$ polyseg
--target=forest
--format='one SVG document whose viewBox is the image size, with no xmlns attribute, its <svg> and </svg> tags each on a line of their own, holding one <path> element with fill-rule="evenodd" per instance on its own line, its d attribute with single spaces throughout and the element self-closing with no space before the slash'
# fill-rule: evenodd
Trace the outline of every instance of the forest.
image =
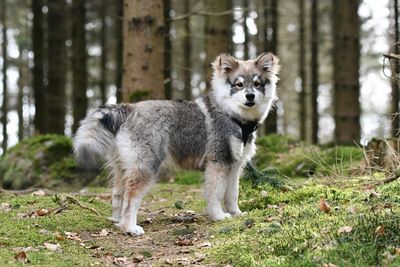
<svg viewBox="0 0 400 267">
<path fill-rule="evenodd" d="M 400 266 L 400 106 L 400 36 L 398 0 L 218 0 L 0 0 L 0 155 L 0 266 L 181 266 Z M 224 52 L 239 61 L 258 58 L 263 52 L 271 52 L 279 58 L 280 70 L 277 85 L 278 98 L 263 124 L 257 128 L 257 153 L 244 169 L 240 182 L 239 206 L 243 215 L 214 223 L 207 217 L 202 172 L 177 168 L 163 172 L 159 181 L 144 198 L 137 220 L 147 233 L 140 236 L 125 234 L 109 220 L 112 212 L 112 195 L 109 168 L 87 170 L 78 164 L 73 155 L 73 139 L 82 120 L 100 106 L 154 100 L 192 101 L 212 91 L 212 62 Z"/>
</svg>

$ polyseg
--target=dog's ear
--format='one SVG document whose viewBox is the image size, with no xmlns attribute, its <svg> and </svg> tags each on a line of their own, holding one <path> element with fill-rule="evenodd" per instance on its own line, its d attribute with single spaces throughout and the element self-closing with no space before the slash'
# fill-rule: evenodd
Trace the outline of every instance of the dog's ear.
<svg viewBox="0 0 400 267">
<path fill-rule="evenodd" d="M 259 55 L 255 61 L 255 63 L 256 67 L 265 72 L 271 72 L 277 75 L 280 69 L 279 60 L 273 53 L 262 53 L 260 56 Z"/>
<path fill-rule="evenodd" d="M 212 64 L 213 69 L 216 71 L 220 71 L 226 73 L 228 73 L 232 71 L 238 67 L 238 61 L 232 56 L 228 54 L 224 53 L 222 54 L 220 54 Z"/>
</svg>

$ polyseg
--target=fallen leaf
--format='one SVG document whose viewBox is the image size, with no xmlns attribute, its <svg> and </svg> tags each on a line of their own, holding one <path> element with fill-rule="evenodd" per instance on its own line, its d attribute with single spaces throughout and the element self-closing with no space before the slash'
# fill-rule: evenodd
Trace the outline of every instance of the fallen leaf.
<svg viewBox="0 0 400 267">
<path fill-rule="evenodd" d="M 133 258 L 133 262 L 137 262 L 136 263 L 140 262 L 144 260 L 144 256 L 142 255 L 138 255 Z"/>
<path fill-rule="evenodd" d="M 329 204 L 326 202 L 324 198 L 321 198 L 319 202 L 319 206 L 320 210 L 324 212 L 325 213 L 329 213 L 331 209 Z"/>
<path fill-rule="evenodd" d="M 260 193 L 260 195 L 263 199 L 264 198 L 268 196 L 268 192 L 264 190 L 263 189 Z"/>
<path fill-rule="evenodd" d="M 14 258 L 18 261 L 22 263 L 26 263 L 29 262 L 29 261 L 25 252 L 26 251 L 20 251 Z"/>
<path fill-rule="evenodd" d="M 348 213 L 355 214 L 357 213 L 356 210 L 355 206 L 349 206 L 346 210 Z"/>
<path fill-rule="evenodd" d="M 169 265 L 173 265 L 173 263 L 171 259 L 165 259 L 165 261 L 164 262 Z"/>
<path fill-rule="evenodd" d="M 338 232 L 339 234 L 344 233 L 350 233 L 352 231 L 352 227 L 350 226 L 342 226 L 344 227 L 340 227 L 338 230 Z"/>
<path fill-rule="evenodd" d="M 8 212 L 11 211 L 11 204 L 7 203 L 1 203 L 1 208 L 4 212 Z"/>
<path fill-rule="evenodd" d="M 40 216 L 45 216 L 49 214 L 50 213 L 49 210 L 45 209 L 39 209 L 35 211 L 36 215 L 42 217 Z"/>
<path fill-rule="evenodd" d="M 190 259 L 188 258 L 178 258 L 177 260 L 176 258 L 176 263 L 179 265 L 190 265 Z"/>
<path fill-rule="evenodd" d="M 51 251 L 55 252 L 62 253 L 63 251 L 61 247 L 58 243 L 56 244 L 54 244 L 46 242 L 44 244 L 45 248 Z"/>
<path fill-rule="evenodd" d="M 385 233 L 385 227 L 381 225 L 377 227 L 375 231 L 375 235 L 378 236 L 383 236 Z"/>
<path fill-rule="evenodd" d="M 192 264 L 197 263 L 202 261 L 206 258 L 205 255 L 205 254 L 200 253 L 196 252 L 194 253 L 195 259 L 191 261 Z"/>
<path fill-rule="evenodd" d="M 211 243 L 209 242 L 203 242 L 205 243 L 198 244 L 197 247 L 202 248 L 207 248 L 211 247 Z"/>
<path fill-rule="evenodd" d="M 125 257 L 117 257 L 113 259 L 113 263 L 117 265 L 122 265 L 126 263 L 128 259 Z"/>
<path fill-rule="evenodd" d="M 179 239 L 175 241 L 175 245 L 182 246 L 191 246 L 193 244 L 193 240 L 184 238 L 179 238 Z"/>
<path fill-rule="evenodd" d="M 325 264 L 327 263 L 325 263 L 321 266 L 326 267 L 339 267 L 337 265 L 330 263 Z"/>
<path fill-rule="evenodd" d="M 46 194 L 46 192 L 44 190 L 40 189 L 38 190 L 33 192 L 32 195 L 37 196 L 45 196 Z"/>
<path fill-rule="evenodd" d="M 65 236 L 63 236 L 60 232 L 56 231 L 54 234 L 57 240 L 61 241 L 65 240 Z"/>
<path fill-rule="evenodd" d="M 109 233 L 106 229 L 102 229 L 98 234 L 90 234 L 90 236 L 95 237 L 103 237 L 108 235 Z"/>
<path fill-rule="evenodd" d="M 78 241 L 80 241 L 78 242 L 82 241 L 78 234 L 79 233 L 64 231 L 64 233 L 67 239 Z"/>
<path fill-rule="evenodd" d="M 380 194 L 377 192 L 376 192 L 374 188 L 370 188 L 372 189 L 366 189 L 365 192 L 368 196 L 369 197 L 373 198 L 372 197 L 380 198 Z"/>
</svg>

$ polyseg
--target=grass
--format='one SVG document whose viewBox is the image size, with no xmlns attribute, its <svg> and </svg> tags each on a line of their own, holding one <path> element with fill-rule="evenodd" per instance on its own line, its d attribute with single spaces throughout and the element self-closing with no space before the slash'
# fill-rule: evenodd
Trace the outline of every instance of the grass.
<svg viewBox="0 0 400 267">
<path fill-rule="evenodd" d="M 361 266 L 400 266 L 400 180 L 382 185 L 375 185 L 385 177 L 380 172 L 367 177 L 353 171 L 355 166 L 361 164 L 360 150 L 352 147 L 314 147 L 296 143 L 292 139 L 273 136 L 269 138 L 261 138 L 259 142 L 260 149 L 255 162 L 262 171 L 256 184 L 250 179 L 242 179 L 239 205 L 246 213 L 242 216 L 219 222 L 210 222 L 204 213 L 205 203 L 201 186 L 202 180 L 200 172 L 178 170 L 174 175 L 175 183 L 163 182 L 156 185 L 146 197 L 139 214 L 139 223 L 147 233 L 143 236 L 134 237 L 123 234 L 107 219 L 111 214 L 109 190 L 102 187 L 91 188 L 75 196 L 81 203 L 98 211 L 100 216 L 71 203 L 62 212 L 34 218 L 22 218 L 20 214 L 26 214 L 42 209 L 56 210 L 64 194 L 40 196 L 0 193 L 0 266 L 23 266 L 14 258 L 20 250 L 25 250 L 31 266 L 123 266 L 136 263 L 158 266 L 187 264 L 191 265 L 274 266 Z M 286 186 L 275 187 L 266 182 L 271 177 L 281 180 Z M 57 252 L 46 249 L 45 242 L 59 245 L 64 252 Z M 320 207 L 321 198 L 330 205 L 330 212 L 324 212 Z M 66 232 L 75 233 L 75 237 L 68 236 Z"/>
</svg>

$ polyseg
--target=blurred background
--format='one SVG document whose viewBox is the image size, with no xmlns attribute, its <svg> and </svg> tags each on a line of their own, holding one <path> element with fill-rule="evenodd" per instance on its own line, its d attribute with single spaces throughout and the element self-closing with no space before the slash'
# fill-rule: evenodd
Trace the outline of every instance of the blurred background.
<svg viewBox="0 0 400 267">
<path fill-rule="evenodd" d="M 398 108 L 399 98 L 399 63 L 396 57 L 399 53 L 395 43 L 399 41 L 398 0 L 341 0 L 333 1 L 299 0 L 295 1 L 285 0 L 149 0 L 145 1 L 135 0 L 0 0 L 1 37 L 0 74 L 1 137 L 2 151 L 27 137 L 37 134 L 54 133 L 72 136 L 81 119 L 98 105 L 137 101 L 151 98 L 192 99 L 207 91 L 210 77 L 210 64 L 220 52 L 228 52 L 239 59 L 254 58 L 265 50 L 277 54 L 282 66 L 278 88 L 279 101 L 260 133 L 277 133 L 314 143 L 366 144 L 370 138 L 396 136 L 399 128 Z"/>
</svg>

